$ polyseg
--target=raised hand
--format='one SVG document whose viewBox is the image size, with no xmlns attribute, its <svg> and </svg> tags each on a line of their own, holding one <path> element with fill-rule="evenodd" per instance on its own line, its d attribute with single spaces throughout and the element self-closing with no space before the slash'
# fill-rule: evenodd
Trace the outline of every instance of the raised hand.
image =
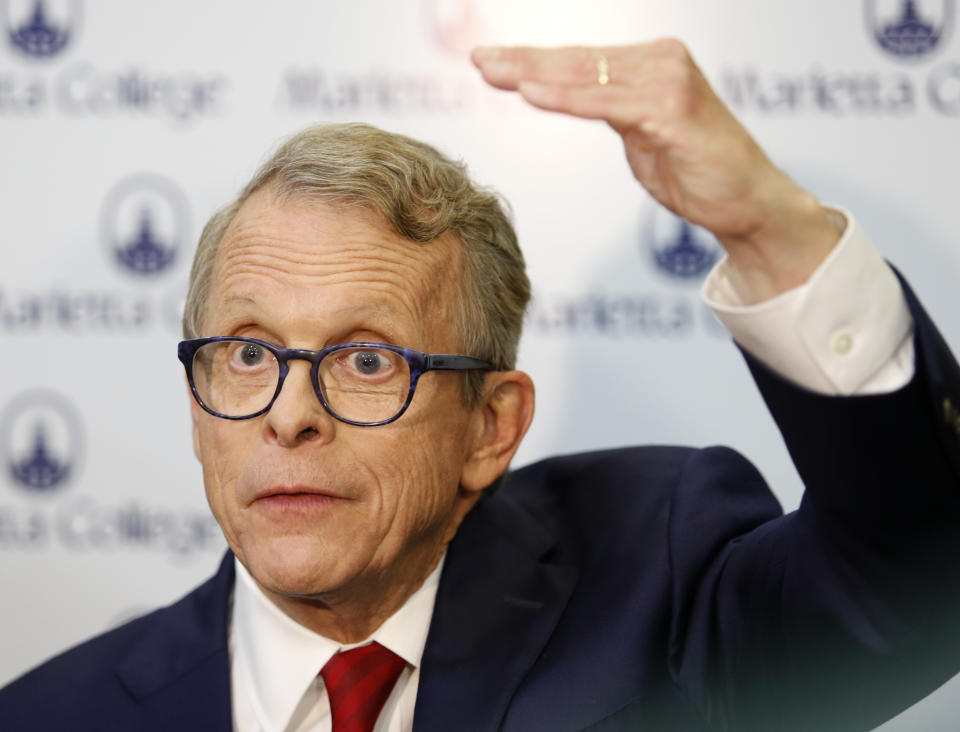
<svg viewBox="0 0 960 732">
<path fill-rule="evenodd" d="M 765 299 L 805 281 L 839 239 L 838 230 L 813 196 L 797 186 L 773 164 L 711 88 L 685 47 L 677 40 L 667 39 L 632 46 L 600 48 L 481 48 L 474 51 L 473 60 L 487 82 L 500 89 L 517 91 L 526 101 L 542 109 L 608 122 L 622 137 L 627 159 L 636 178 L 658 201 L 677 214 L 712 231 L 728 251 L 731 262 L 754 302 Z"/>
</svg>

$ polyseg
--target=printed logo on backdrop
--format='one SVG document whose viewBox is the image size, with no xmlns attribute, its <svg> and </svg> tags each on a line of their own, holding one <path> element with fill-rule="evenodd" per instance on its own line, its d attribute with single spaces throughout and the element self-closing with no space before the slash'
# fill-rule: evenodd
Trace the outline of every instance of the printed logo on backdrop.
<svg viewBox="0 0 960 732">
<path fill-rule="evenodd" d="M 106 195 L 101 212 L 101 237 L 109 259 L 120 271 L 137 277 L 154 278 L 167 274 L 175 267 L 182 252 L 186 249 L 189 233 L 189 208 L 186 197 L 174 182 L 162 176 L 151 174 L 136 174 L 123 179 Z"/>
<path fill-rule="evenodd" d="M 867 27 L 880 48 L 897 58 L 907 61 L 918 61 L 923 60 L 938 49 L 952 29 L 954 8 L 954 0 L 865 0 L 865 11 Z"/>
<path fill-rule="evenodd" d="M 380 46 L 367 54 L 362 62 L 290 66 L 282 71 L 275 96 L 275 106 L 278 111 L 309 115 L 310 120 L 320 115 L 333 119 L 353 120 L 359 116 L 453 116 L 468 113 L 476 107 L 480 83 L 474 71 L 467 64 L 435 63 L 407 69 L 395 62 L 396 49 Z M 483 42 L 487 35 L 486 14 L 481 10 L 490 0 L 419 0 L 422 32 L 444 55 L 466 61 L 471 48 Z"/>
<path fill-rule="evenodd" d="M 119 284 L 113 287 L 85 287 L 81 281 L 65 283 L 58 277 L 45 286 L 26 288 L 0 275 L 0 333 L 52 333 L 138 335 L 160 329 L 169 334 L 180 334 L 180 313 L 186 288 L 186 270 L 193 251 L 190 210 L 186 196 L 177 184 L 165 176 L 144 173 L 124 177 L 103 194 L 98 229 L 76 233 L 77 245 L 101 250 L 105 264 Z M 69 243 L 56 243 L 65 248 Z"/>
<path fill-rule="evenodd" d="M 6 48 L 11 56 L 31 64 L 32 70 L 0 69 L 0 116 L 29 117 L 51 114 L 73 119 L 106 119 L 122 115 L 134 118 L 165 120 L 178 127 L 188 122 L 221 114 L 223 97 L 228 86 L 228 77 L 220 72 L 189 70 L 170 71 L 146 67 L 134 61 L 119 68 L 102 68 L 82 58 L 54 71 L 42 70 L 43 63 L 66 55 L 73 58 L 82 12 L 104 11 L 102 5 L 92 3 L 82 7 L 79 0 L 0 0 L 0 25 L 7 40 Z M 127 33 L 139 33 L 139 28 L 124 28 Z"/>
<path fill-rule="evenodd" d="M 49 59 L 60 55 L 71 43 L 79 27 L 80 7 L 79 0 L 0 0 L 0 15 L 5 33 L 11 46 L 17 53 L 32 59 Z"/>
<path fill-rule="evenodd" d="M 641 283 L 650 278 L 646 274 L 652 272 L 660 283 L 640 285 L 633 289 L 609 286 L 603 277 L 586 292 L 572 293 L 537 291 L 533 297 L 525 320 L 528 329 L 540 335 L 555 336 L 673 340 L 706 336 L 728 338 L 727 334 L 707 306 L 702 303 L 696 289 L 721 255 L 722 249 L 714 237 L 700 227 L 694 226 L 651 201 L 639 218 L 636 237 L 623 243 L 629 255 L 628 263 L 613 261 L 609 266 L 614 267 L 630 281 Z M 632 260 L 637 272 L 624 272 Z"/>
<path fill-rule="evenodd" d="M 863 0 L 860 13 L 838 13 L 833 17 L 858 22 L 860 35 L 865 32 L 878 57 L 888 62 L 865 68 L 827 68 L 820 62 L 804 68 L 770 70 L 757 63 L 722 69 L 717 84 L 718 90 L 734 110 L 772 116 L 795 116 L 820 115 L 835 118 L 853 117 L 906 118 L 928 111 L 948 117 L 960 117 L 960 64 L 954 59 L 942 60 L 925 69 L 921 64 L 939 56 L 949 48 L 954 26 L 956 0 Z"/>
<path fill-rule="evenodd" d="M 46 390 L 23 392 L 5 407 L 0 424 L 0 444 L 3 450 L 3 465 L 12 484 L 19 489 L 36 494 L 59 492 L 77 477 L 82 459 L 84 440 L 81 420 L 72 404 L 62 395 Z"/>
<path fill-rule="evenodd" d="M 714 236 L 700 227 L 693 225 L 672 213 L 662 206 L 656 206 L 648 219 L 643 238 L 643 245 L 657 271 L 677 282 L 698 284 L 720 258 L 722 250 Z"/>
<path fill-rule="evenodd" d="M 0 552 L 37 551 L 55 544 L 67 550 L 112 554 L 134 550 L 168 555 L 178 561 L 203 554 L 222 552 L 223 539 L 215 520 L 206 507 L 178 507 L 155 502 L 152 496 L 124 500 L 96 497 L 84 489 L 80 477 L 82 463 L 86 460 L 94 461 L 96 456 L 88 456 L 83 424 L 76 407 L 63 395 L 49 388 L 21 392 L 0 410 L 0 458 L 3 470 L 0 486 L 8 485 L 19 500 L 12 503 L 4 501 L 0 490 Z M 98 485 L 94 492 L 99 495 L 103 492 Z M 99 458 L 110 460 L 108 453 Z"/>
<path fill-rule="evenodd" d="M 422 0 L 422 6 L 428 32 L 438 48 L 455 57 L 466 59 L 473 48 L 483 43 L 486 35 L 486 24 L 482 13 L 480 0 Z"/>
</svg>

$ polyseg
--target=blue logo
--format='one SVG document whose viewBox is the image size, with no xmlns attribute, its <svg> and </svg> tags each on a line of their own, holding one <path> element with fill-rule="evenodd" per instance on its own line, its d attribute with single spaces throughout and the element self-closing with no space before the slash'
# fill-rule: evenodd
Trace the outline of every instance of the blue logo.
<svg viewBox="0 0 960 732">
<path fill-rule="evenodd" d="M 110 260 L 123 271 L 136 276 L 156 276 L 164 273 L 173 267 L 188 237 L 188 206 L 185 196 L 173 182 L 163 177 L 150 174 L 138 174 L 124 179 L 111 190 L 104 202 L 101 219 L 102 235 Z"/>
<path fill-rule="evenodd" d="M 78 472 L 83 444 L 81 424 L 76 412 L 67 400 L 54 392 L 38 390 L 26 392 L 13 399 L 4 410 L 0 438 L 7 475 L 15 485 L 31 493 L 51 493 L 65 486 Z"/>
<path fill-rule="evenodd" d="M 702 228 L 691 224 L 685 220 L 676 216 L 661 206 L 657 206 L 647 228 L 647 239 L 652 255 L 653 262 L 658 270 L 674 279 L 690 281 L 697 281 L 707 274 L 720 257 L 722 250 L 714 236 Z"/>
<path fill-rule="evenodd" d="M 47 0 L 5 0 L 3 6 L 6 31 L 10 42 L 14 49 L 27 56 L 36 59 L 45 59 L 58 55 L 67 47 L 75 34 L 78 14 L 77 0 L 62 0 L 52 3 Z"/>
<path fill-rule="evenodd" d="M 866 7 L 866 18 L 868 27 L 880 47 L 889 53 L 903 60 L 919 60 L 933 52 L 945 38 L 952 25 L 954 0 L 872 0 L 868 0 Z"/>
</svg>

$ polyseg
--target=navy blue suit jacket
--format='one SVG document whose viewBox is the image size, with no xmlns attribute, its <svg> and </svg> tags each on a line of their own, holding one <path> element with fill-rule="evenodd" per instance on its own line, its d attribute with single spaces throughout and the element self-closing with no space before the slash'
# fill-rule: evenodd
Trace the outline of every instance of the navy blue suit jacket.
<svg viewBox="0 0 960 732">
<path fill-rule="evenodd" d="M 913 296 L 907 293 L 916 323 L 917 373 L 909 387 L 885 396 L 834 398 L 810 394 L 747 359 L 807 487 L 800 509 L 785 517 L 756 469 L 727 448 L 642 447 L 553 458 L 514 472 L 498 492 L 482 500 L 467 517 L 449 548 L 423 659 L 414 724 L 418 731 L 485 730 L 795 730 L 868 729 L 923 696 L 960 668 L 960 642 L 949 618 L 960 616 L 960 490 L 960 370 Z M 231 730 L 227 622 L 233 579 L 232 556 L 227 555 L 217 575 L 176 604 L 145 616 L 59 656 L 0 691 L 0 730 Z"/>
</svg>

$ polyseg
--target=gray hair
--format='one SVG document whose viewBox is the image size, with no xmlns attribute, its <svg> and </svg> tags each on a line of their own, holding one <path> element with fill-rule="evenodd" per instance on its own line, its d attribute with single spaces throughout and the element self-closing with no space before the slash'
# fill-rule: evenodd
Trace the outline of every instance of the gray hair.
<svg viewBox="0 0 960 732">
<path fill-rule="evenodd" d="M 428 242 L 451 230 L 462 246 L 463 288 L 459 320 L 461 353 L 488 360 L 499 370 L 514 369 L 525 309 L 530 296 L 530 285 L 506 203 L 500 196 L 471 182 L 464 164 L 450 159 L 425 143 L 360 123 L 311 126 L 293 135 L 263 164 L 237 198 L 216 212 L 203 229 L 193 263 L 183 320 L 184 338 L 199 338 L 219 244 L 243 204 L 253 193 L 270 183 L 280 197 L 303 196 L 327 202 L 363 206 L 381 214 L 399 234 L 415 242 Z M 476 404 L 482 392 L 482 372 L 465 372 L 464 399 L 468 405 Z"/>
</svg>

